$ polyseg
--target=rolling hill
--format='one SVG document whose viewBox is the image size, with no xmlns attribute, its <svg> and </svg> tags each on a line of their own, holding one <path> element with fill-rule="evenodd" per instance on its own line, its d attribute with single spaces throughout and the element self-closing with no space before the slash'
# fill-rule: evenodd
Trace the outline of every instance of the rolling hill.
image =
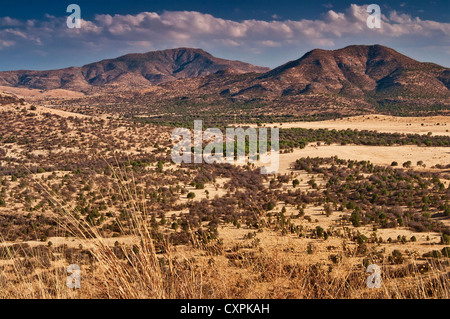
<svg viewBox="0 0 450 319">
<path fill-rule="evenodd" d="M 24 104 L 24 100 L 22 99 L 20 99 L 13 95 L 5 93 L 0 92 L 0 106 L 6 105 L 17 104 L 22 105 Z"/>
</svg>

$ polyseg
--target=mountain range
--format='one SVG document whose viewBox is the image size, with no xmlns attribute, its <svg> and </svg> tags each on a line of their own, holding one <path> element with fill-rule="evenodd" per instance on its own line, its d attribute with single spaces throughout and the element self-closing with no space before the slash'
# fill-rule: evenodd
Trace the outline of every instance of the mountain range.
<svg viewBox="0 0 450 319">
<path fill-rule="evenodd" d="M 233 61 L 217 58 L 200 49 L 180 48 L 139 54 L 129 54 L 113 59 L 104 60 L 79 67 L 71 67 L 57 70 L 41 71 L 30 71 L 24 70 L 0 72 L 0 86 L 23 87 L 42 90 L 63 89 L 88 92 L 92 88 L 104 86 L 129 87 L 145 87 L 182 78 L 188 78 L 208 75 L 223 70 L 229 69 L 236 73 L 265 72 L 270 69 L 238 61 Z"/>
<path fill-rule="evenodd" d="M 288 62 L 272 70 L 242 62 L 219 59 L 200 49 L 183 48 L 137 54 L 129 54 L 115 59 L 105 60 L 83 66 L 49 71 L 14 71 L 0 72 L 0 86 L 16 87 L 45 90 L 63 89 L 87 93 L 84 104 L 101 105 L 121 105 L 121 112 L 130 112 L 123 105 L 133 109 L 133 116 L 157 115 L 170 109 L 176 113 L 178 108 L 190 109 L 194 115 L 207 105 L 217 107 L 214 112 L 243 108 L 254 114 L 280 114 L 298 117 L 303 114 L 332 113 L 343 115 L 359 113 L 385 112 L 398 115 L 425 114 L 432 112 L 448 113 L 450 109 L 450 69 L 431 63 L 419 62 L 385 46 L 377 45 L 352 45 L 338 50 L 314 49 L 296 60 Z M 110 92 L 121 92 L 112 98 Z M 89 97 L 89 93 L 96 93 L 95 98 Z M 115 109 L 110 107 L 109 112 Z"/>
</svg>

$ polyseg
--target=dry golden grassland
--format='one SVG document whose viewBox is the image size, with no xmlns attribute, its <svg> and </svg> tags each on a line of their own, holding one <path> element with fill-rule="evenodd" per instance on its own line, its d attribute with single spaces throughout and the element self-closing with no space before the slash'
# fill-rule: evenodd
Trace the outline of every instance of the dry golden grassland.
<svg viewBox="0 0 450 319">
<path fill-rule="evenodd" d="M 443 236 L 450 226 L 449 216 L 444 213 L 450 190 L 448 168 L 436 168 L 450 164 L 450 150 L 444 147 L 333 145 L 310 144 L 304 149 L 280 155 L 280 170 L 277 176 L 261 176 L 258 170 L 247 166 L 176 165 L 170 162 L 171 129 L 110 119 L 82 116 L 38 107 L 34 110 L 4 106 L 0 111 L 2 126 L 0 130 L 0 217 L 0 298 L 375 298 L 449 298 L 450 268 L 448 254 L 449 244 Z M 428 133 L 447 135 L 448 116 L 437 119 L 411 118 L 404 120 L 390 117 L 370 116 L 318 123 L 301 123 L 307 127 L 349 127 L 355 129 L 371 127 L 389 131 L 422 133 L 422 121 Z M 368 288 L 366 266 L 374 263 L 381 267 L 382 288 Z M 70 263 L 81 266 L 81 289 L 69 289 L 66 283 Z M 296 166 L 296 159 L 311 157 L 329 158 L 333 156 L 346 160 L 311 164 L 309 172 Z M 336 184 L 330 184 L 333 166 L 344 177 Z M 389 167 L 393 160 L 400 163 L 397 173 Z M 408 160 L 413 163 L 411 168 L 402 168 L 400 164 Z M 358 183 L 365 183 L 366 194 Z M 375 166 L 359 163 L 368 160 Z M 408 201 L 408 192 L 416 196 Z M 360 224 L 352 218 L 360 215 Z M 439 119 L 440 126 L 431 125 Z M 425 165 L 415 165 L 420 159 Z"/>
</svg>

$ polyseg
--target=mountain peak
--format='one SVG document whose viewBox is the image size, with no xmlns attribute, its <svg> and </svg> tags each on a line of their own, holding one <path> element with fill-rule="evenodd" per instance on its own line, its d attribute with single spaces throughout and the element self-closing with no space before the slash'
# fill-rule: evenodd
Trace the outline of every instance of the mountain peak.
<svg viewBox="0 0 450 319">
<path fill-rule="evenodd" d="M 233 61 L 217 58 L 202 49 L 181 47 L 173 49 L 129 54 L 113 59 L 107 59 L 82 66 L 50 71 L 20 71 L 0 72 L 0 85 L 32 88 L 46 90 L 62 88 L 77 91 L 90 91 L 95 88 L 107 85 L 124 88 L 136 88 L 145 87 L 182 78 L 189 78 L 213 74 L 222 70 L 226 72 L 243 73 L 253 72 L 262 73 L 270 69 L 238 61 Z"/>
<path fill-rule="evenodd" d="M 306 78 L 305 80 L 314 82 L 322 77 L 335 78 L 342 78 L 346 76 L 341 73 L 357 72 L 361 75 L 379 74 L 375 77 L 375 81 L 387 76 L 396 70 L 415 68 L 426 68 L 429 64 L 416 61 L 390 48 L 376 44 L 374 45 L 352 45 L 339 49 L 333 50 L 315 49 L 308 52 L 298 59 L 287 63 L 266 73 L 263 77 L 266 78 L 270 77 L 291 76 L 302 78 Z M 445 69 L 445 68 L 435 65 L 438 68 Z"/>
</svg>

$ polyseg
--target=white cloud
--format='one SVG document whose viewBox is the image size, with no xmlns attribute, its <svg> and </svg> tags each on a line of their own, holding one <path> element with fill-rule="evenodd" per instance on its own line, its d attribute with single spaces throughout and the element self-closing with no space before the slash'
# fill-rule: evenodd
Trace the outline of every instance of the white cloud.
<svg viewBox="0 0 450 319">
<path fill-rule="evenodd" d="M 14 41 L 10 41 L 0 40 L 0 50 L 4 48 L 13 46 L 15 43 Z"/>
<path fill-rule="evenodd" d="M 22 24 L 22 22 L 16 19 L 15 19 L 8 17 L 0 17 L 0 27 L 9 26 L 21 26 Z"/>
<path fill-rule="evenodd" d="M 264 40 L 266 41 L 261 41 L 261 45 L 269 47 L 280 47 L 281 45 L 281 44 L 275 41 L 269 40 Z"/>
<path fill-rule="evenodd" d="M 273 14 L 271 17 L 271 18 L 276 20 L 281 18 L 279 17 L 281 16 L 276 15 L 278 14 Z"/>
</svg>

